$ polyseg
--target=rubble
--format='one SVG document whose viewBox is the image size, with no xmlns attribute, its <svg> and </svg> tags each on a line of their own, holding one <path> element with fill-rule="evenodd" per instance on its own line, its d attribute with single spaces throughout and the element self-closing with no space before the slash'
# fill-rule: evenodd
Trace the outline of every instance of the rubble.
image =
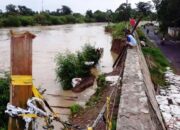
<svg viewBox="0 0 180 130">
<path fill-rule="evenodd" d="M 175 75 L 172 70 L 168 67 L 166 72 L 165 73 L 165 77 L 168 84 L 169 85 L 165 87 L 160 89 L 160 91 L 159 95 L 156 96 L 156 99 L 159 105 L 159 107 L 163 117 L 168 130 L 180 130 L 180 75 Z"/>
</svg>

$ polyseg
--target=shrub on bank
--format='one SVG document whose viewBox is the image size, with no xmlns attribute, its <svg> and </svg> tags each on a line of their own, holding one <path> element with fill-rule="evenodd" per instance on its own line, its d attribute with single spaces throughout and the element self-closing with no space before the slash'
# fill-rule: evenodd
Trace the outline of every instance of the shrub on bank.
<svg viewBox="0 0 180 130">
<path fill-rule="evenodd" d="M 9 81 L 9 77 L 6 73 L 5 77 L 1 78 L 0 76 L 0 105 L 1 103 L 0 108 L 0 118 L 1 116 L 0 121 L 0 129 L 3 130 L 7 129 L 8 123 L 8 117 L 4 112 L 6 108 L 6 106 L 9 101 L 9 95 L 10 97 L 9 92 L 9 85 L 10 79 Z"/>
<path fill-rule="evenodd" d="M 126 30 L 128 25 L 127 22 L 121 22 L 113 25 L 109 25 L 105 27 L 105 31 L 108 31 L 112 33 L 113 39 L 120 39 L 124 38 L 125 34 L 125 30 Z"/>
<path fill-rule="evenodd" d="M 6 27 L 17 27 L 21 26 L 21 22 L 19 18 L 19 17 L 11 15 L 5 18 L 4 17 L 2 23 L 3 21 L 3 26 Z"/>
<path fill-rule="evenodd" d="M 69 52 L 65 54 L 58 54 L 56 60 L 57 60 L 57 64 L 56 73 L 58 82 L 60 83 L 64 90 L 67 90 L 72 88 L 72 84 L 71 83 L 73 78 L 80 77 L 87 77 L 91 75 L 90 70 L 90 68 L 93 66 L 89 66 L 85 65 L 85 62 L 88 61 L 94 61 L 94 64 L 92 65 L 96 65 L 97 64 L 100 57 L 99 53 L 97 53 L 97 52 L 94 46 L 93 46 L 86 44 L 82 49 L 82 51 L 80 51 L 75 54 L 73 54 Z"/>
<path fill-rule="evenodd" d="M 80 110 L 84 109 L 78 104 L 73 104 L 70 108 L 72 116 L 73 115 L 77 114 L 81 111 Z"/>
<path fill-rule="evenodd" d="M 151 47 L 144 47 L 143 49 L 142 47 L 143 54 L 144 54 L 150 70 L 152 80 L 155 85 L 159 85 L 162 86 L 166 85 L 165 77 L 164 76 L 164 72 L 166 71 L 166 67 L 170 66 L 169 65 L 169 63 L 165 56 L 163 55 L 159 48 Z"/>
<path fill-rule="evenodd" d="M 140 42 L 141 41 L 145 41 L 146 43 L 147 39 L 145 35 L 141 29 L 139 28 L 137 28 L 137 33 L 139 37 Z"/>
</svg>

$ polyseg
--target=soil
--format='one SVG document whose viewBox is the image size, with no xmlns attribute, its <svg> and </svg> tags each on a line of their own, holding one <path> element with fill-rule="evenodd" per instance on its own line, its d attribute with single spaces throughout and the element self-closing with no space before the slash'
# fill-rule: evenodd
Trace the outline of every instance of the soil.
<svg viewBox="0 0 180 130">
<path fill-rule="evenodd" d="M 86 126 L 91 126 L 98 116 L 103 107 L 106 102 L 106 97 L 110 95 L 112 93 L 113 89 L 114 91 L 111 98 L 110 105 L 111 103 L 111 108 L 110 108 L 112 111 L 113 102 L 116 94 L 113 94 L 116 92 L 116 88 L 115 89 L 113 88 L 117 86 L 111 86 L 109 84 L 103 91 L 101 96 L 98 102 L 97 103 L 97 104 L 90 106 L 88 106 L 78 114 L 73 116 L 70 118 L 70 122 L 75 125 L 80 126 L 80 128 L 85 129 L 88 127 Z M 105 130 L 106 124 L 104 120 L 102 118 L 97 124 L 95 128 L 92 130 Z M 119 102 L 117 103 L 116 104 L 114 110 L 115 111 L 117 112 L 118 110 L 118 106 Z M 106 116 L 106 114 L 103 115 Z M 118 93 L 120 94 L 119 91 Z"/>
<path fill-rule="evenodd" d="M 106 102 L 106 98 L 112 94 L 110 102 L 110 111 L 112 115 L 112 119 L 115 121 L 116 121 L 118 112 L 120 98 L 121 92 L 121 84 L 120 86 L 114 85 L 116 86 L 111 86 L 109 83 L 101 92 L 100 98 L 95 104 L 93 101 L 93 105 L 89 106 L 86 106 L 86 108 L 80 111 L 78 114 L 71 117 L 70 118 L 70 123 L 74 125 L 78 126 L 82 129 L 87 129 L 87 126 L 92 126 L 92 125 L 98 116 L 103 107 Z M 116 64 L 118 64 L 111 73 L 105 74 L 106 76 L 109 75 L 118 75 L 122 76 L 124 67 L 124 62 L 126 55 L 123 55 L 122 60 L 118 60 L 118 62 L 121 62 Z M 106 128 L 106 122 L 104 119 L 106 118 L 101 118 L 94 129 L 93 127 L 93 130 L 105 130 Z M 104 113 L 104 117 L 106 117 L 106 113 Z M 95 95 L 94 94 L 91 98 L 95 97 Z"/>
<path fill-rule="evenodd" d="M 125 42 L 125 40 L 123 39 L 113 39 L 112 44 L 111 51 L 117 54 L 120 54 L 118 53 L 122 52 L 123 47 L 126 45 Z"/>
<path fill-rule="evenodd" d="M 93 76 L 89 77 L 83 78 L 79 85 L 75 86 L 72 90 L 73 92 L 77 92 L 78 93 L 83 91 L 87 88 L 93 85 L 94 83 L 95 78 L 96 77 Z"/>
<path fill-rule="evenodd" d="M 70 123 L 74 125 L 78 126 L 83 129 L 87 129 L 87 126 L 92 126 L 92 125 L 97 118 L 102 109 L 106 102 L 106 98 L 111 95 L 112 95 L 110 99 L 110 110 L 112 117 L 113 120 L 116 121 L 118 112 L 120 98 L 121 92 L 121 85 L 117 86 L 119 85 L 111 86 L 109 83 L 101 92 L 100 98 L 96 101 L 98 102 L 93 102 L 93 105 L 89 106 L 87 106 L 76 115 L 70 117 Z M 117 54 L 119 54 L 116 64 L 116 66 L 114 66 L 113 71 L 110 73 L 105 74 L 105 76 L 107 76 L 118 75 L 122 77 L 126 55 L 125 51 L 122 51 L 125 45 L 125 44 L 124 40 L 118 39 L 114 39 L 112 44 L 111 51 Z M 105 130 L 106 128 L 106 121 L 104 117 L 106 117 L 106 113 L 104 113 L 104 116 L 98 122 L 93 130 Z M 94 95 L 90 98 L 96 97 L 96 95 Z M 123 56 L 120 56 L 121 55 Z"/>
</svg>

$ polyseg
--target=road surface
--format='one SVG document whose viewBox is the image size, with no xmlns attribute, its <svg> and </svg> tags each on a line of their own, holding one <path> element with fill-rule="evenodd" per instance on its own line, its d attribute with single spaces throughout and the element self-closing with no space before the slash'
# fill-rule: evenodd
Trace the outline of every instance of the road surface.
<svg viewBox="0 0 180 130">
<path fill-rule="evenodd" d="M 179 75 L 180 75 L 180 42 L 175 42 L 170 40 L 166 40 L 165 43 L 165 45 L 161 45 L 160 42 L 161 42 L 161 38 L 158 35 L 154 34 L 154 27 L 152 26 L 148 26 L 144 31 L 145 33 L 149 38 L 151 40 L 157 45 L 168 59 L 171 64 L 175 70 L 175 73 Z M 149 33 L 147 35 L 146 30 L 147 29 L 149 29 Z"/>
</svg>

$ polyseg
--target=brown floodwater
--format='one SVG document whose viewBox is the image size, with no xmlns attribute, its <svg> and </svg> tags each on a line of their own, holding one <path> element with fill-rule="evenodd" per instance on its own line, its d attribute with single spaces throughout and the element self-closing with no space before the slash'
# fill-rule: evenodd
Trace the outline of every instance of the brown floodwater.
<svg viewBox="0 0 180 130">
<path fill-rule="evenodd" d="M 75 24 L 71 25 L 49 26 L 28 27 L 12 28 L 0 29 L 0 72 L 9 71 L 10 65 L 10 43 L 9 30 L 12 29 L 16 31 L 29 31 L 37 36 L 33 42 L 33 77 L 35 86 L 40 87 L 47 89 L 45 96 L 51 106 L 58 106 L 53 108 L 62 115 L 61 116 L 65 121 L 70 113 L 69 109 L 65 109 L 59 108 L 60 106 L 64 107 L 68 107 L 75 103 L 78 103 L 84 105 L 85 103 L 94 92 L 95 88 L 96 88 L 96 84 L 93 86 L 85 90 L 84 92 L 76 94 L 71 91 L 62 91 L 60 84 L 56 82 L 56 76 L 55 72 L 56 64 L 55 58 L 58 53 L 64 53 L 68 51 L 73 52 L 79 51 L 83 45 L 87 43 L 96 46 L 94 47 L 99 47 L 104 48 L 104 53 L 97 68 L 92 72 L 96 74 L 99 73 L 107 73 L 112 71 L 113 57 L 110 51 L 111 45 L 111 40 L 112 40 L 110 35 L 104 32 L 104 27 L 107 23 L 94 23 L 92 24 Z"/>
</svg>

